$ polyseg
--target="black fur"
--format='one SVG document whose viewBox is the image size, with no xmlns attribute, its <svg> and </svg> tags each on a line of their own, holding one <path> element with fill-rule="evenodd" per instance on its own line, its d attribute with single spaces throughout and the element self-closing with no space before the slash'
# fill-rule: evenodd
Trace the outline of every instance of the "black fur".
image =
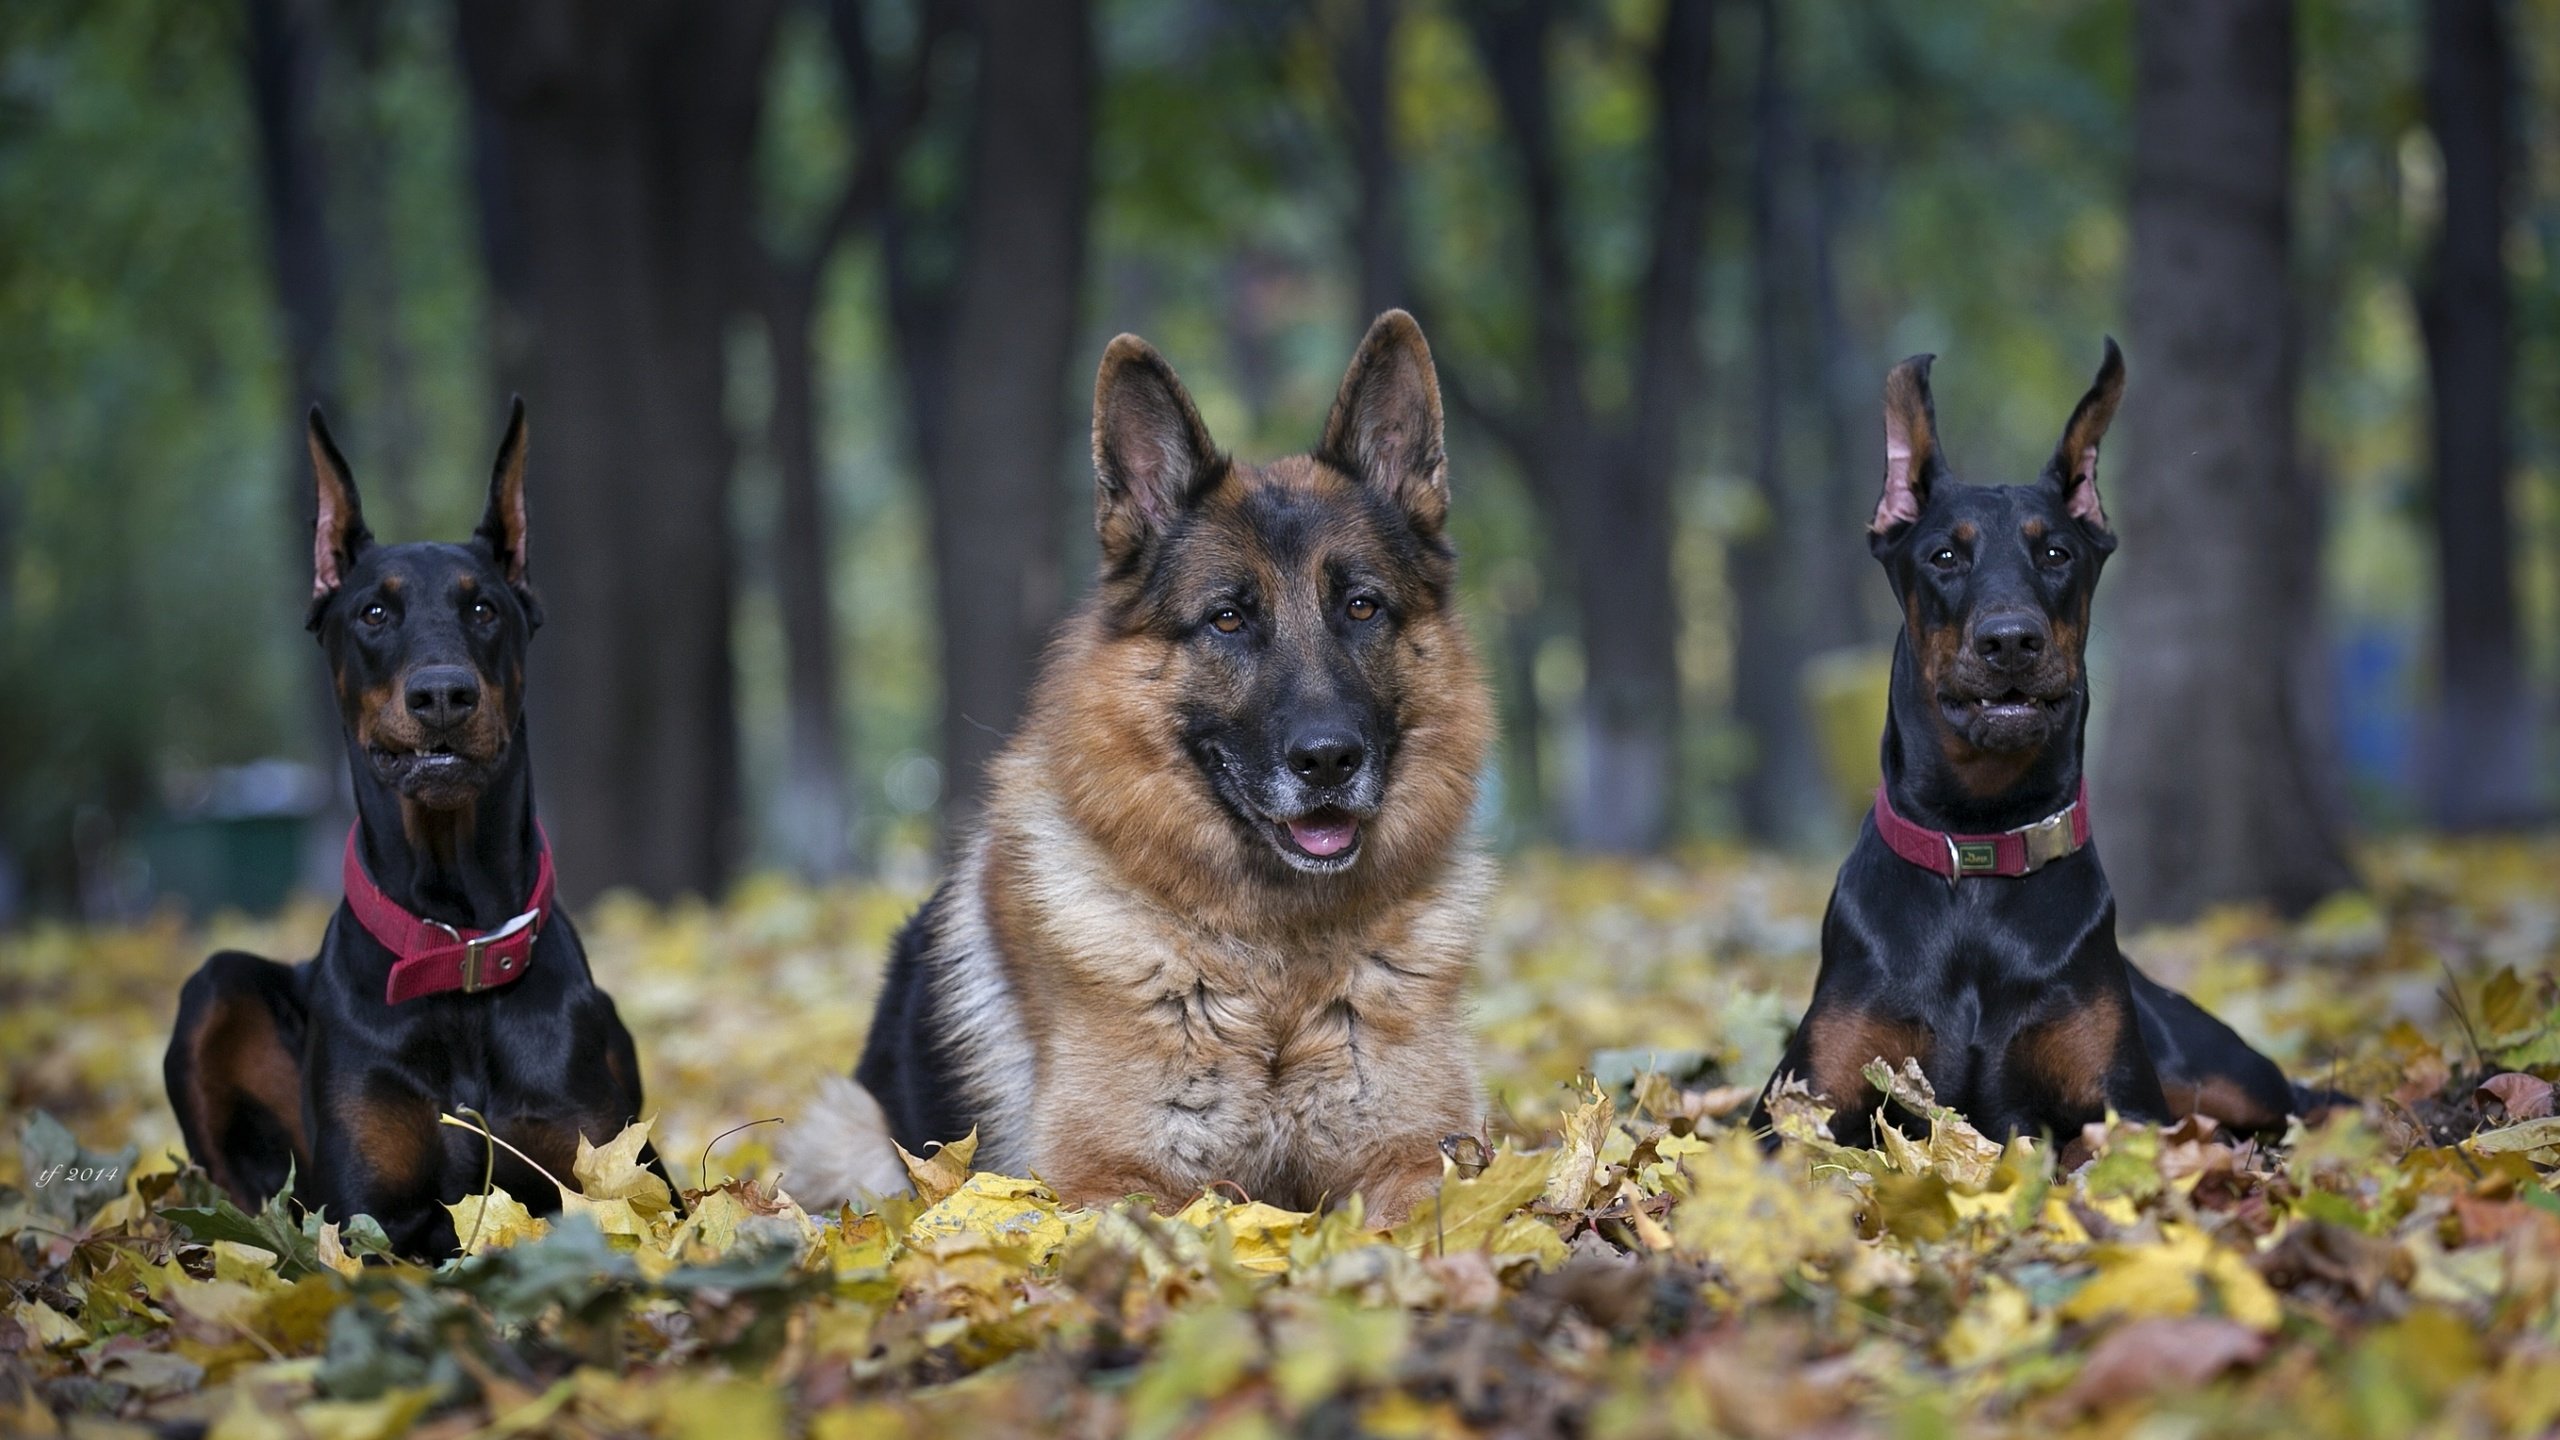
<svg viewBox="0 0 2560 1440">
<path fill-rule="evenodd" d="M 945 1038 L 940 1001 L 930 981 L 934 971 L 929 956 L 949 907 L 950 883 L 946 881 L 898 933 L 884 984 L 854 1079 L 873 1095 L 887 1116 L 892 1137 L 909 1153 L 923 1156 L 932 1145 L 962 1139 L 978 1126 L 957 1079 L 955 1047 Z"/>
</svg>

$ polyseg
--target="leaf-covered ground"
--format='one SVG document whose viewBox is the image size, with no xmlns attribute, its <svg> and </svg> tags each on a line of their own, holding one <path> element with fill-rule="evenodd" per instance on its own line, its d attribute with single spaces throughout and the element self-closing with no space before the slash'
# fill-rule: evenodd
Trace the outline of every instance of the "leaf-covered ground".
<svg viewBox="0 0 2560 1440">
<path fill-rule="evenodd" d="M 2136 955 L 2302 1072 L 2366 1101 L 2271 1149 L 2199 1129 L 2112 1128 L 2082 1171 L 2061 1176 L 2043 1147 L 1991 1145 L 1905 1078 L 1885 1075 L 1917 1116 L 1876 1152 L 1828 1144 L 1809 1104 L 1782 1106 L 1793 1139 L 1771 1160 L 1733 1129 L 1807 991 L 1826 873 L 1720 859 L 1642 868 L 1523 862 L 1500 900 L 1476 1005 L 1493 1118 L 1483 1145 L 1457 1145 L 1436 1207 L 1391 1233 L 1212 1193 L 1175 1216 L 1061 1210 L 1034 1178 L 971 1174 L 960 1146 L 917 1162 L 918 1199 L 877 1215 L 804 1214 L 767 1160 L 773 1117 L 855 1054 L 886 937 L 914 896 L 750 886 L 724 909 L 592 906 L 582 928 L 642 1047 L 658 1140 L 685 1195 L 635 1168 L 636 1131 L 582 1158 L 547 1226 L 501 1195 L 457 1207 L 475 1254 L 433 1269 L 374 1260 L 365 1221 L 226 1208 L 176 1169 L 157 1067 L 178 981 L 214 942 L 305 954 L 324 914 L 307 908 L 265 924 L 41 932 L 0 940 L 0 1053 L 17 1153 L 0 1159 L 0 1431 L 118 1433 L 117 1426 L 238 1436 L 1131 1434 L 1136 1435 L 2549 1435 L 2560 1430 L 2560 1126 L 2549 1081 L 2560 1076 L 2560 842 L 2393 846 L 2369 856 L 2370 895 L 2338 898 L 2298 926 L 2238 913 L 2133 940 Z"/>
</svg>

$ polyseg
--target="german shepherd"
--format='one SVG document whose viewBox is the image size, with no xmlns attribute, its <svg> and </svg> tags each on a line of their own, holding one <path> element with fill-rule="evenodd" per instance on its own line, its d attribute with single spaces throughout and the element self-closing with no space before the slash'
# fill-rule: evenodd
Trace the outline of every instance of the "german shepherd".
<svg viewBox="0 0 2560 1440">
<path fill-rule="evenodd" d="M 1221 454 L 1169 364 L 1134 334 L 1112 340 L 1098 369 L 1093 428 L 1100 580 L 1048 651 L 1022 725 L 991 767 L 985 819 L 962 862 L 899 936 L 863 1056 L 781 1147 L 787 1185 L 813 1203 L 905 1191 L 909 1182 L 891 1140 L 913 1154 L 977 1131 L 981 1168 L 1039 1175 L 1069 1203 L 1096 1204 L 1139 1193 L 1173 1206 L 1219 1181 L 1298 1210 L 1361 1194 L 1372 1219 L 1401 1218 L 1438 1180 L 1443 1137 L 1477 1127 L 1480 1103 L 1460 996 L 1491 882 L 1490 865 L 1463 840 L 1493 729 L 1488 694 L 1455 610 L 1441 403 L 1427 342 L 1409 314 L 1386 312 L 1361 341 L 1314 452 L 1255 467 Z"/>
</svg>

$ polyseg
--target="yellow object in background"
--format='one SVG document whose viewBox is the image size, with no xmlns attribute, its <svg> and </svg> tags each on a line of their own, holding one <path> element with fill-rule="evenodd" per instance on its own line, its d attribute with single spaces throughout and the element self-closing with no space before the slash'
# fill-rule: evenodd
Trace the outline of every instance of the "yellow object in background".
<svg viewBox="0 0 2560 1440">
<path fill-rule="evenodd" d="M 1805 709 L 1813 728 L 1822 774 L 1839 814 L 1853 826 L 1869 806 L 1880 779 L 1880 741 L 1888 702 L 1892 657 L 1890 646 L 1861 646 L 1823 652 L 1804 664 L 1800 678 Z"/>
</svg>

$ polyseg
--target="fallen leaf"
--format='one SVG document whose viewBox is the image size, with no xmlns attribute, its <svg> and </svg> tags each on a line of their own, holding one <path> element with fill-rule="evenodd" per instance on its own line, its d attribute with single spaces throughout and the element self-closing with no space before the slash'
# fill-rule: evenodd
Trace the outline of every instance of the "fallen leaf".
<svg viewBox="0 0 2560 1440">
<path fill-rule="evenodd" d="M 1555 1158 L 1541 1199 L 1550 1206 L 1567 1210 L 1583 1208 L 1596 1188 L 1601 1187 L 1600 1154 L 1615 1118 L 1614 1102 L 1594 1083 L 1587 1099 L 1567 1115 L 1563 1124 L 1563 1143 Z"/>
<path fill-rule="evenodd" d="M 1540 1153 L 1508 1151 L 1497 1154 L 1480 1174 L 1471 1178 L 1448 1175 L 1435 1195 L 1419 1205 L 1405 1223 L 1390 1233 L 1393 1241 L 1414 1254 L 1439 1254 L 1485 1247 L 1513 1214 L 1545 1191 L 1552 1158 Z"/>
<path fill-rule="evenodd" d="M 974 1127 L 967 1135 L 956 1141 L 940 1144 L 921 1159 L 900 1147 L 898 1152 L 921 1199 L 929 1206 L 940 1202 L 959 1190 L 972 1174 L 978 1136 Z"/>
<path fill-rule="evenodd" d="M 2158 1241 L 2118 1243 L 2098 1247 L 2091 1253 L 2099 1272 L 2060 1307 L 2063 1319 L 2079 1321 L 2115 1316 L 2138 1318 L 2187 1316 L 2195 1313 L 2211 1299 L 2233 1320 L 2254 1330 L 2271 1331 L 2281 1322 L 2281 1304 L 2245 1256 L 2220 1245 L 2197 1227 L 2168 1223 Z"/>
<path fill-rule="evenodd" d="M 2156 1392 L 2193 1389 L 2237 1366 L 2256 1363 L 2267 1352 L 2269 1342 L 2262 1333 L 2230 1320 L 2204 1317 L 2142 1319 L 2117 1328 L 2101 1340 L 2062 1399 L 2065 1407 L 2084 1412 L 2101 1411 Z"/>
<path fill-rule="evenodd" d="M 467 1254 L 477 1255 L 491 1248 L 510 1246 L 542 1238 L 550 1232 L 549 1222 L 535 1217 L 501 1187 L 492 1187 L 486 1194 L 469 1196 L 448 1207 L 457 1239 Z"/>
<path fill-rule="evenodd" d="M 2554 1082 L 2520 1072 L 2506 1072 L 2489 1077 L 2477 1087 L 2476 1094 L 2498 1101 L 2511 1121 L 2524 1121 L 2551 1116 L 2554 1112 Z"/>
</svg>

